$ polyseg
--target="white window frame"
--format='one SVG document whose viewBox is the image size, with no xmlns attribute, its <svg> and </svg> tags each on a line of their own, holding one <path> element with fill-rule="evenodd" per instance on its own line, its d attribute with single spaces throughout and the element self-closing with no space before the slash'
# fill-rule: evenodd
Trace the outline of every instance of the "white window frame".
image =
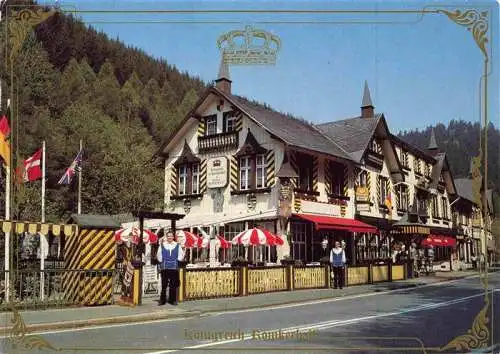
<svg viewBox="0 0 500 354">
<path fill-rule="evenodd" d="M 199 174 L 200 176 L 199 164 L 193 164 L 191 168 L 192 175 L 191 188 L 191 194 L 199 194 L 200 189 L 199 186 Z"/>
<path fill-rule="evenodd" d="M 188 173 L 187 169 L 187 165 L 181 165 L 180 167 L 179 165 L 178 184 L 178 194 L 181 195 L 186 195 L 187 193 L 187 177 Z"/>
<path fill-rule="evenodd" d="M 229 116 L 226 118 L 225 125 L 225 132 L 231 132 L 236 130 L 236 124 L 238 117 L 234 116 Z"/>
<path fill-rule="evenodd" d="M 250 180 L 251 164 L 251 160 L 249 156 L 245 156 L 240 158 L 240 186 L 240 190 L 249 190 L 250 188 Z"/>
<path fill-rule="evenodd" d="M 211 116 L 213 117 L 207 117 L 206 120 L 206 135 L 208 136 L 217 134 L 217 117 L 215 116 Z M 212 128 L 212 132 L 211 130 L 210 128 Z"/>
<path fill-rule="evenodd" d="M 256 155 L 255 166 L 256 166 L 255 177 L 255 183 L 256 189 L 266 188 L 265 187 L 265 172 L 266 168 L 265 157 L 263 154 L 258 154 L 260 155 Z"/>
</svg>

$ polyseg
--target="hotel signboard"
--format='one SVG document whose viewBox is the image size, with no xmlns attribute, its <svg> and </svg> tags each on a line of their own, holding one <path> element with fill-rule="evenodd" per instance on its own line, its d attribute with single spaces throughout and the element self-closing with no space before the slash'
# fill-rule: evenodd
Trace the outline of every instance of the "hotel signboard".
<svg viewBox="0 0 500 354">
<path fill-rule="evenodd" d="M 228 162 L 226 157 L 218 157 L 216 158 L 212 158 L 207 160 L 207 188 L 224 188 L 228 183 Z"/>
</svg>

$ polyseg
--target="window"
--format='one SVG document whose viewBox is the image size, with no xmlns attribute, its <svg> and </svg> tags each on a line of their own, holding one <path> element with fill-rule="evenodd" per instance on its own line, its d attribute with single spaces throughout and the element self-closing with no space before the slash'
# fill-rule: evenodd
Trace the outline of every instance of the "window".
<svg viewBox="0 0 500 354">
<path fill-rule="evenodd" d="M 178 166 L 178 195 L 200 194 L 199 180 L 200 180 L 199 164 L 186 164 Z"/>
<path fill-rule="evenodd" d="M 313 168 L 313 157 L 309 155 L 305 154 L 297 153 L 296 158 L 298 170 L 298 189 L 306 191 L 311 191 L 313 188 L 313 182 L 312 178 Z"/>
<path fill-rule="evenodd" d="M 401 162 L 402 166 L 408 168 L 409 166 L 408 152 L 401 150 Z"/>
<path fill-rule="evenodd" d="M 448 202 L 446 197 L 442 197 L 441 202 L 442 200 L 442 204 L 443 218 L 447 220 L 448 220 Z"/>
<path fill-rule="evenodd" d="M 227 132 L 231 132 L 236 130 L 236 123 L 238 118 L 234 116 L 230 115 L 232 116 L 227 116 L 225 119 L 225 124 L 224 131 Z"/>
<path fill-rule="evenodd" d="M 257 155 L 256 158 L 256 188 L 261 188 L 265 187 L 265 162 L 264 155 Z"/>
<path fill-rule="evenodd" d="M 368 186 L 367 183 L 368 174 L 367 171 L 363 171 L 359 174 L 359 178 L 358 182 L 360 187 L 366 187 Z"/>
<path fill-rule="evenodd" d="M 250 189 L 250 169 L 251 171 L 250 162 L 250 158 L 248 157 L 244 157 L 240 158 L 240 190 L 246 190 Z"/>
<path fill-rule="evenodd" d="M 379 199 L 379 204 L 381 205 L 385 205 L 385 201 L 387 196 L 387 191 L 388 179 L 385 177 L 379 177 L 378 184 L 379 182 L 379 192 L 380 190 Z"/>
<path fill-rule="evenodd" d="M 400 185 L 398 190 L 399 200 L 399 204 L 398 208 L 401 210 L 407 210 L 409 205 L 408 194 L 408 186 L 404 185 Z"/>
<path fill-rule="evenodd" d="M 424 162 L 425 168 L 425 175 L 426 177 L 430 177 L 431 173 L 431 165 Z"/>
<path fill-rule="evenodd" d="M 211 116 L 206 117 L 206 136 L 218 134 L 217 133 L 217 116 L 215 115 Z"/>
<path fill-rule="evenodd" d="M 330 166 L 331 178 L 331 193 L 335 195 L 343 195 L 344 177 L 344 165 L 336 162 L 331 162 Z"/>
<path fill-rule="evenodd" d="M 370 150 L 375 153 L 380 154 L 382 154 L 382 148 L 380 143 L 375 139 L 373 139 L 370 144 Z"/>
<path fill-rule="evenodd" d="M 434 218 L 438 218 L 439 217 L 439 213 L 438 200 L 437 196 L 433 196 L 432 199 L 432 215 Z"/>
<path fill-rule="evenodd" d="M 198 194 L 199 192 L 199 164 L 198 166 L 197 164 L 192 166 L 192 194 Z"/>
<path fill-rule="evenodd" d="M 183 195 L 187 194 L 187 166 L 185 165 L 183 165 L 179 167 L 179 172 L 178 177 L 179 175 L 178 187 L 178 191 L 179 195 Z"/>
<path fill-rule="evenodd" d="M 307 262 L 309 259 L 306 245 L 308 236 L 308 229 L 310 229 L 309 225 L 305 223 L 292 223 L 291 227 L 291 231 L 293 239 L 293 248 L 292 250 L 294 259 L 299 259 Z"/>
<path fill-rule="evenodd" d="M 259 189 L 266 187 L 266 182 L 265 173 L 266 169 L 265 162 L 265 158 L 264 154 L 258 154 L 256 155 L 244 156 L 240 158 L 240 190 L 244 190 Z"/>
</svg>

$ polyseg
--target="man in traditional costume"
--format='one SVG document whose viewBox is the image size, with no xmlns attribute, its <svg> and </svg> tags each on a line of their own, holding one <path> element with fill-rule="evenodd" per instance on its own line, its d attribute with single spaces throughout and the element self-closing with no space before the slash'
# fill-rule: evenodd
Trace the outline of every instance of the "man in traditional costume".
<svg viewBox="0 0 500 354">
<path fill-rule="evenodd" d="M 179 270 L 179 261 L 184 260 L 184 251 L 176 241 L 175 243 L 173 231 L 169 230 L 164 237 L 160 239 L 157 255 L 157 260 L 159 264 L 161 279 L 161 290 L 159 302 L 160 306 L 165 304 L 167 302 L 166 291 L 167 285 L 169 288 L 168 304 L 177 305 L 177 289 L 180 285 Z"/>
</svg>

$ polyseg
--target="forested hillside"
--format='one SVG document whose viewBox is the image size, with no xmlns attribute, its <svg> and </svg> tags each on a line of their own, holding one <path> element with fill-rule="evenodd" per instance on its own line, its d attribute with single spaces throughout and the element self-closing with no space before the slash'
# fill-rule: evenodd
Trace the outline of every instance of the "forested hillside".
<svg viewBox="0 0 500 354">
<path fill-rule="evenodd" d="M 82 212 L 110 214 L 128 212 L 142 208 L 161 207 L 163 202 L 163 171 L 148 164 L 161 139 L 167 136 L 197 100 L 205 85 L 201 80 L 181 72 L 163 60 L 155 60 L 139 50 L 127 47 L 118 41 L 109 39 L 106 35 L 89 28 L 70 16 L 57 14 L 36 28 L 25 42 L 15 64 L 15 110 L 19 119 L 19 129 L 14 134 L 18 138 L 20 162 L 30 156 L 42 146 L 42 141 L 46 140 L 47 158 L 47 221 L 65 220 L 70 213 L 76 212 L 77 184 L 75 179 L 71 186 L 58 186 L 57 182 L 78 152 L 80 138 L 84 148 L 82 195 Z M 17 219 L 41 220 L 41 180 L 17 186 L 13 217 Z M 0 74 L 2 81 L 2 109 L 5 109 L 6 99 L 10 97 L 10 68 L 3 59 L 0 63 Z M 0 32 L 0 43 L 5 43 L 6 29 L 4 20 Z M 4 200 L 5 173 L 2 172 L 2 200 Z M 0 58 L 6 58 L 5 46 L 0 47 Z M 3 215 L 4 203 L 0 207 Z"/>
<path fill-rule="evenodd" d="M 467 177 L 470 167 L 470 162 L 471 158 L 479 153 L 480 140 L 484 134 L 484 130 L 481 130 L 479 123 L 474 123 L 463 121 L 452 120 L 447 127 L 441 123 L 433 127 L 428 127 L 424 130 L 408 131 L 401 132 L 399 136 L 406 141 L 419 147 L 425 150 L 428 147 L 432 128 L 434 128 L 437 143 L 441 151 L 446 152 L 454 177 Z M 494 188 L 500 185 L 500 132 L 491 123 L 488 130 L 488 173 L 489 187 Z"/>
</svg>

